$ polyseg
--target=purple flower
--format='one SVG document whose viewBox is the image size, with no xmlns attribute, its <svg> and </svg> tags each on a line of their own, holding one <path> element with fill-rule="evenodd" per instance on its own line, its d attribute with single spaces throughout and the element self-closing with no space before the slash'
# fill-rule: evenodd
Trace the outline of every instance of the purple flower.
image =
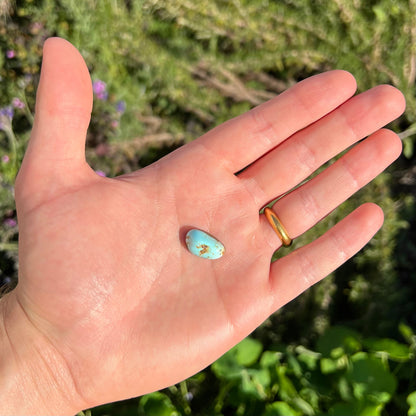
<svg viewBox="0 0 416 416">
<path fill-rule="evenodd" d="M 0 109 L 0 116 L 8 118 L 11 120 L 13 118 L 14 112 L 13 107 L 11 106 L 7 106 Z"/>
<path fill-rule="evenodd" d="M 106 176 L 105 172 L 104 172 L 100 170 L 96 170 L 95 173 L 100 176 L 102 177 L 106 177 Z"/>
<path fill-rule="evenodd" d="M 8 163 L 10 161 L 10 157 L 7 155 L 3 155 L 1 159 L 3 163 Z"/>
<path fill-rule="evenodd" d="M 11 228 L 15 227 L 17 225 L 17 221 L 15 219 L 11 218 L 8 218 L 4 220 L 3 223 L 6 227 Z"/>
<path fill-rule="evenodd" d="M 194 396 L 193 395 L 191 392 L 186 392 L 188 393 L 185 393 L 184 397 L 187 402 L 188 400 L 188 402 L 192 400 Z"/>
<path fill-rule="evenodd" d="M 97 98 L 101 100 L 107 100 L 108 96 L 108 94 L 106 90 L 106 84 L 104 81 L 100 80 L 97 80 L 93 82 L 93 91 Z"/>
<path fill-rule="evenodd" d="M 122 114 L 124 113 L 126 109 L 126 105 L 125 101 L 121 100 L 119 101 L 118 101 L 116 105 L 116 109 L 118 113 Z"/>
<path fill-rule="evenodd" d="M 11 106 L 5 106 L 7 107 L 0 108 L 0 130 L 9 129 L 11 128 L 11 123 L 14 113 L 13 107 Z"/>
<path fill-rule="evenodd" d="M 2 285 L 8 285 L 12 282 L 12 278 L 8 276 L 5 276 L 4 278 L 3 276 L 2 283 L 0 283 L 0 287 Z"/>
<path fill-rule="evenodd" d="M 9 59 L 11 59 L 15 57 L 15 55 L 16 55 L 14 50 L 8 50 L 6 53 L 6 57 Z"/>
<path fill-rule="evenodd" d="M 15 108 L 19 109 L 23 109 L 25 106 L 24 102 L 19 99 L 20 98 L 14 97 L 12 100 L 12 106 Z"/>
<path fill-rule="evenodd" d="M 104 81 L 100 80 L 97 80 L 93 82 L 93 89 L 94 93 L 98 94 L 102 93 L 106 91 L 106 84 Z"/>
</svg>

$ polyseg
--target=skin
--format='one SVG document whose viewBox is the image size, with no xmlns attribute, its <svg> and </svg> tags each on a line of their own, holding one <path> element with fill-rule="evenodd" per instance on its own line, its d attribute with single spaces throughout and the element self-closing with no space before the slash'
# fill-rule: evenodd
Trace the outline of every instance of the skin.
<svg viewBox="0 0 416 416">
<path fill-rule="evenodd" d="M 392 163 L 401 153 L 401 142 L 393 132 L 381 128 L 404 112 L 405 104 L 402 94 L 392 86 L 380 86 L 353 97 L 357 85 L 352 75 L 343 71 L 330 71 L 305 80 L 270 101 L 218 127 L 145 169 L 113 179 L 100 177 L 86 164 L 84 146 L 92 105 L 92 89 L 87 67 L 77 50 L 63 39 L 53 38 L 46 41 L 33 132 L 15 186 L 19 226 L 19 285 L 0 301 L 1 400 L 0 414 L 73 414 L 85 408 L 146 393 L 169 386 L 201 370 L 250 333 L 272 313 L 316 283 L 360 250 L 383 224 L 383 212 L 371 202 L 360 207 L 320 238 L 271 264 L 272 254 L 282 243 L 259 210 L 270 201 L 294 187 L 327 160 L 363 138 L 369 136 L 313 180 L 280 200 L 273 208 L 293 239 L 299 236 Z M 226 246 L 226 254 L 218 260 L 203 260 L 187 252 L 183 237 L 191 227 L 206 230 Z"/>
</svg>

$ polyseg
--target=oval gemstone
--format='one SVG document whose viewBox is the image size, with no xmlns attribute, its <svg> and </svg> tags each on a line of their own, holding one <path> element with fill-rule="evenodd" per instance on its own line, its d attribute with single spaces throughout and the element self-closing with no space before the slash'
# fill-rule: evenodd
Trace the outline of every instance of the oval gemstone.
<svg viewBox="0 0 416 416">
<path fill-rule="evenodd" d="M 186 235 L 186 244 L 189 251 L 193 254 L 199 257 L 209 259 L 216 259 L 221 258 L 225 251 L 224 245 L 219 241 L 210 235 L 203 231 L 196 229 L 191 229 Z"/>
</svg>

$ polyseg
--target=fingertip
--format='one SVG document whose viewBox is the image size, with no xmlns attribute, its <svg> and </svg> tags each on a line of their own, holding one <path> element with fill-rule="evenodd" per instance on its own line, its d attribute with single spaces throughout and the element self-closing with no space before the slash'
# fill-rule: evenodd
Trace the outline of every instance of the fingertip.
<svg viewBox="0 0 416 416">
<path fill-rule="evenodd" d="M 381 228 L 384 222 L 384 212 L 380 206 L 372 202 L 368 202 L 360 206 L 356 211 L 356 213 L 365 216 L 366 222 L 369 228 L 373 228 L 374 234 Z"/>
<path fill-rule="evenodd" d="M 348 71 L 340 69 L 335 69 L 337 70 L 333 70 L 333 71 L 343 84 L 355 92 L 357 88 L 357 82 L 353 74 Z"/>
<path fill-rule="evenodd" d="M 322 76 L 326 77 L 329 82 L 333 82 L 338 88 L 342 88 L 351 97 L 356 91 L 357 87 L 357 83 L 355 77 L 349 72 L 345 70 L 339 69 L 335 69 L 319 74 Z"/>
<path fill-rule="evenodd" d="M 387 89 L 388 89 L 394 98 L 393 102 L 400 116 L 405 111 L 406 107 L 406 99 L 402 91 L 391 85 L 386 84 L 382 86 Z"/>
<path fill-rule="evenodd" d="M 74 61 L 84 67 L 84 60 L 81 54 L 77 48 L 70 42 L 65 39 L 58 37 L 50 37 L 45 40 L 43 47 L 43 60 L 49 60 L 48 58 L 57 54 L 61 59 L 63 65 L 69 62 L 73 63 Z M 58 65 L 61 63 L 53 61 L 53 64 Z"/>
<path fill-rule="evenodd" d="M 56 45 L 54 44 L 66 43 L 72 45 L 72 44 L 64 39 L 59 37 L 48 37 L 44 42 L 43 49 L 44 51 L 48 49 L 49 47 L 53 47 Z"/>
<path fill-rule="evenodd" d="M 320 105 L 325 108 L 332 107 L 331 111 L 349 99 L 355 94 L 357 86 L 356 80 L 352 74 L 345 70 L 335 69 L 315 75 L 300 82 L 294 87 L 294 91 L 302 91 L 303 101 L 307 103 L 313 103 L 316 107 Z M 323 101 L 316 101 L 316 97 L 322 97 Z"/>
<path fill-rule="evenodd" d="M 397 88 L 391 85 L 387 84 L 384 84 L 380 86 L 385 89 L 384 90 L 390 94 L 390 99 L 400 113 L 400 114 L 404 112 L 406 108 L 406 100 L 404 94 Z"/>
<path fill-rule="evenodd" d="M 53 112 L 67 106 L 76 107 L 85 112 L 91 113 L 92 109 L 92 84 L 88 69 L 82 56 L 78 49 L 68 41 L 62 38 L 55 37 L 51 37 L 44 42 L 43 51 L 43 56 L 41 72 L 41 77 L 38 89 L 36 108 Z"/>
<path fill-rule="evenodd" d="M 402 141 L 398 135 L 394 132 L 388 129 L 381 129 L 378 134 L 386 144 L 386 150 L 391 161 L 391 163 L 395 160 L 401 155 L 403 147 Z"/>
<path fill-rule="evenodd" d="M 406 109 L 407 103 L 406 104 L 406 99 L 402 91 L 396 89 L 398 96 L 399 94 L 399 99 L 401 103 L 401 112 L 404 113 Z"/>
<path fill-rule="evenodd" d="M 79 54 L 78 50 L 77 49 L 72 43 L 65 39 L 60 37 L 50 37 L 45 40 L 43 47 L 43 50 L 49 51 L 51 49 L 56 48 L 60 49 L 61 48 L 65 48 L 72 49 L 75 53 Z"/>
<path fill-rule="evenodd" d="M 387 84 L 383 84 L 375 87 L 373 89 L 378 95 L 378 99 L 383 102 L 385 107 L 385 111 L 391 115 L 391 120 L 398 118 L 405 111 L 406 105 L 406 100 L 402 92 L 396 88 L 391 85 Z"/>
</svg>

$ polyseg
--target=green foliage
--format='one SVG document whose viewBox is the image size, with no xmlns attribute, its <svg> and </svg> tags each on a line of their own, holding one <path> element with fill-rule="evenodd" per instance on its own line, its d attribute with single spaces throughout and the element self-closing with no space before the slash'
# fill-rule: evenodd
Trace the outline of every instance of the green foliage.
<svg viewBox="0 0 416 416">
<path fill-rule="evenodd" d="M 195 393 L 188 406 L 184 407 L 184 394 L 189 396 L 189 391 L 173 388 L 143 396 L 139 402 L 139 415 L 174 415 L 183 414 L 202 415 L 291 416 L 317 415 L 340 416 L 371 416 L 393 414 L 416 414 L 416 393 L 412 390 L 416 376 L 415 355 L 415 336 L 410 328 L 401 323 L 402 328 L 410 335 L 405 343 L 391 339 L 367 338 L 346 327 L 338 326 L 330 328 L 318 338 L 313 349 L 308 349 L 301 345 L 296 346 L 288 345 L 270 350 L 264 349 L 261 343 L 253 337 L 246 338 L 225 354 L 210 367 L 217 382 L 210 392 L 201 393 L 201 384 L 205 378 L 198 379 L 198 375 L 187 382 Z M 409 366 L 412 371 L 401 371 Z M 131 415 L 138 414 L 132 410 Z"/>
<path fill-rule="evenodd" d="M 174 406 L 168 396 L 160 392 L 154 392 L 143 397 L 140 402 L 139 411 L 139 415 L 152 416 L 179 416 L 179 414 L 176 410 Z"/>
<path fill-rule="evenodd" d="M 414 392 L 412 392 L 407 398 L 407 402 L 410 407 L 408 413 L 409 416 L 413 416 L 416 415 L 416 391 Z"/>
<path fill-rule="evenodd" d="M 87 140 L 87 157 L 93 168 L 113 176 L 139 169 L 217 125 L 276 95 L 298 80 L 328 69 L 341 68 L 354 73 L 360 91 L 385 82 L 402 89 L 407 101 L 406 115 L 389 127 L 401 133 L 406 159 L 379 177 L 327 218 L 295 242 L 292 250 L 309 243 L 363 202 L 373 201 L 381 205 L 385 213 L 385 225 L 366 248 L 344 266 L 273 316 L 249 338 L 234 348 L 205 371 L 176 386 L 140 399 L 93 409 L 92 414 L 142 415 L 146 414 L 245 415 L 371 415 L 416 414 L 415 367 L 416 338 L 410 326 L 396 322 L 408 322 L 415 328 L 414 307 L 416 280 L 413 260 L 416 255 L 414 165 L 415 161 L 416 113 L 416 0 L 331 1 L 319 0 L 202 0 L 197 2 L 188 0 L 15 0 L 8 17 L 0 18 L 0 109 L 10 106 L 17 97 L 25 106 L 15 109 L 9 129 L 0 129 L 0 280 L 12 286 L 17 282 L 17 247 L 18 231 L 13 196 L 13 182 L 30 133 L 44 38 L 55 35 L 64 36 L 79 48 L 89 67 L 93 81 L 105 82 L 105 97 L 95 93 L 92 119 Z M 289 253 L 281 250 L 275 257 Z M 126 104 L 120 112 L 120 102 Z"/>
</svg>

